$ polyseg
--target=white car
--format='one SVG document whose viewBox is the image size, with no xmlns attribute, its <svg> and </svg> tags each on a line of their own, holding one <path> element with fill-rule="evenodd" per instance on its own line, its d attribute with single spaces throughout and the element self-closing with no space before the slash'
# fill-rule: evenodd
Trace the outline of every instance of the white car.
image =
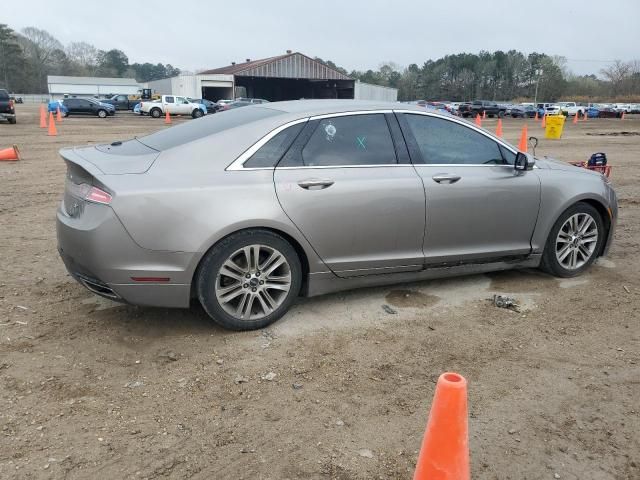
<svg viewBox="0 0 640 480">
<path fill-rule="evenodd" d="M 574 102 L 557 102 L 563 112 L 567 113 L 568 116 L 573 116 L 577 114 L 581 116 L 584 114 L 587 109 L 587 107 L 580 105 L 578 105 Z"/>
<path fill-rule="evenodd" d="M 619 112 L 630 113 L 632 106 L 631 104 L 624 104 L 618 103 L 614 105 L 614 109 Z"/>
<path fill-rule="evenodd" d="M 191 103 L 185 96 L 162 95 L 161 99 L 150 102 L 141 102 L 140 107 L 140 112 L 143 114 L 147 114 L 154 118 L 159 118 L 167 112 L 172 115 L 190 115 L 194 118 L 199 118 L 206 114 L 206 108 L 204 112 L 199 103 Z"/>
</svg>

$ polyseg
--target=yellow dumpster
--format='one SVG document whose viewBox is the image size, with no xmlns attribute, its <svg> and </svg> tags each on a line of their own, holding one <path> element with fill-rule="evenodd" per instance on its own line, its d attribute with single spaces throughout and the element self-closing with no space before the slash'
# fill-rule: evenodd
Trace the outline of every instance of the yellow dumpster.
<svg viewBox="0 0 640 480">
<path fill-rule="evenodd" d="M 565 115 L 554 115 L 552 116 L 547 116 L 546 121 L 545 138 L 550 139 L 560 139 L 562 135 L 564 123 L 565 123 Z"/>
</svg>

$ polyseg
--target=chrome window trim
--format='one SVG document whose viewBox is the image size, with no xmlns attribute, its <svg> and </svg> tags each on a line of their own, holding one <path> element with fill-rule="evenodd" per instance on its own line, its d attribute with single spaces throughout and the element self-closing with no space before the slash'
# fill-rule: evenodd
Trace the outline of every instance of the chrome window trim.
<svg viewBox="0 0 640 480">
<path fill-rule="evenodd" d="M 515 154 L 517 154 L 518 150 L 505 142 L 505 141 L 485 130 L 466 120 L 451 116 L 451 117 L 432 112 L 424 111 L 426 112 L 410 110 L 394 110 L 395 113 L 414 114 L 434 117 L 455 123 L 456 123 L 471 129 L 495 141 Z M 468 165 L 466 164 L 452 164 L 455 165 Z M 423 164 L 426 165 L 437 165 L 435 164 Z"/>
<path fill-rule="evenodd" d="M 254 170 L 273 170 L 275 167 L 249 167 L 245 168 L 243 165 L 251 156 L 265 144 L 276 135 L 287 128 L 294 125 L 309 121 L 309 117 L 305 117 L 303 118 L 288 122 L 276 128 L 268 133 L 250 147 L 228 166 L 225 170 L 229 171 Z"/>
<path fill-rule="evenodd" d="M 465 120 L 446 116 L 435 112 L 401 109 L 379 109 L 377 110 L 364 110 L 341 112 L 310 116 L 288 122 L 269 132 L 245 151 L 224 170 L 229 171 L 241 171 L 274 170 L 274 167 L 244 167 L 244 163 L 258 150 L 272 138 L 282 131 L 291 126 L 308 121 L 347 116 L 373 114 L 398 113 L 423 115 L 441 119 L 462 125 L 475 131 L 498 143 L 511 152 L 517 155 L 516 149 L 498 137 Z M 310 166 L 276 167 L 283 170 L 304 169 L 349 168 L 403 167 L 413 166 L 462 167 L 514 167 L 510 164 L 502 165 L 492 164 L 488 165 L 480 164 L 386 164 L 352 165 Z"/>
</svg>

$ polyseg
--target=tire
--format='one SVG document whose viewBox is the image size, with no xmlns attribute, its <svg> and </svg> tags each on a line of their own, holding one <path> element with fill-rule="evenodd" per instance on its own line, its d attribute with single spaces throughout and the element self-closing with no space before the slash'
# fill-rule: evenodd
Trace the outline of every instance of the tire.
<svg viewBox="0 0 640 480">
<path fill-rule="evenodd" d="M 100 118 L 106 118 L 108 116 L 108 112 L 105 110 L 103 110 L 101 109 L 97 111 L 97 116 Z"/>
<path fill-rule="evenodd" d="M 160 117 L 162 113 L 160 109 L 158 108 L 153 108 L 149 113 L 150 116 L 154 118 L 160 118 Z"/>
<path fill-rule="evenodd" d="M 233 330 L 250 330 L 263 328 L 271 324 L 283 316 L 294 302 L 300 291 L 302 279 L 302 271 L 299 257 L 292 245 L 280 236 L 270 231 L 257 229 L 239 232 L 224 239 L 217 244 L 206 254 L 201 262 L 196 275 L 196 288 L 198 299 L 209 316 L 222 327 Z M 273 265 L 281 260 L 285 261 L 273 270 Z M 228 299 L 225 303 L 220 297 L 225 294 Z M 272 289 L 266 286 L 272 278 Z M 255 259 L 256 246 L 258 248 L 257 263 Z M 252 260 L 247 259 L 247 250 Z M 262 267 L 267 271 L 258 271 Z"/>
<path fill-rule="evenodd" d="M 10 124 L 15 124 L 17 123 L 17 119 L 15 117 L 13 118 L 8 118 L 9 125 Z"/>
<path fill-rule="evenodd" d="M 570 207 L 561 214 L 555 223 L 546 242 L 541 264 L 541 268 L 548 273 L 563 278 L 572 277 L 582 274 L 595 260 L 602 250 L 602 246 L 605 239 L 605 227 L 599 212 L 592 206 L 583 202 L 579 202 Z M 581 222 L 589 216 L 593 222 L 588 225 L 585 232 L 576 237 L 573 233 L 576 229 L 572 227 L 571 219 L 576 218 L 578 227 L 585 226 Z M 558 239 L 562 228 L 564 239 Z M 589 251 L 589 256 L 585 259 L 584 251 Z M 575 257 L 575 267 L 570 266 Z M 594 240 L 583 243 L 584 239 Z M 562 255 L 567 255 L 561 261 Z M 570 249 L 568 253 L 564 248 Z M 572 247 L 575 243 L 576 247 Z"/>
<path fill-rule="evenodd" d="M 191 116 L 195 119 L 198 118 L 202 117 L 204 114 L 201 109 L 197 108 L 195 109 L 194 109 Z"/>
<path fill-rule="evenodd" d="M 499 111 L 498 114 L 498 118 L 503 118 L 505 116 L 505 112 L 501 111 Z"/>
</svg>

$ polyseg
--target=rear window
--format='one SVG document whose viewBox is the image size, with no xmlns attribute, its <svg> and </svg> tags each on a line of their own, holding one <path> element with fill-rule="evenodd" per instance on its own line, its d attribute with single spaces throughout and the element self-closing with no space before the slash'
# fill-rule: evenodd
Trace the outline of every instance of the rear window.
<svg viewBox="0 0 640 480">
<path fill-rule="evenodd" d="M 208 116 L 163 130 L 138 138 L 140 142 L 154 149 L 161 151 L 191 142 L 219 132 L 252 122 L 279 115 L 285 112 L 269 108 L 255 106 L 231 110 Z"/>
<path fill-rule="evenodd" d="M 9 95 L 7 91 L 5 90 L 0 89 L 0 99 L 7 100 L 5 99 L 9 99 Z"/>
</svg>

